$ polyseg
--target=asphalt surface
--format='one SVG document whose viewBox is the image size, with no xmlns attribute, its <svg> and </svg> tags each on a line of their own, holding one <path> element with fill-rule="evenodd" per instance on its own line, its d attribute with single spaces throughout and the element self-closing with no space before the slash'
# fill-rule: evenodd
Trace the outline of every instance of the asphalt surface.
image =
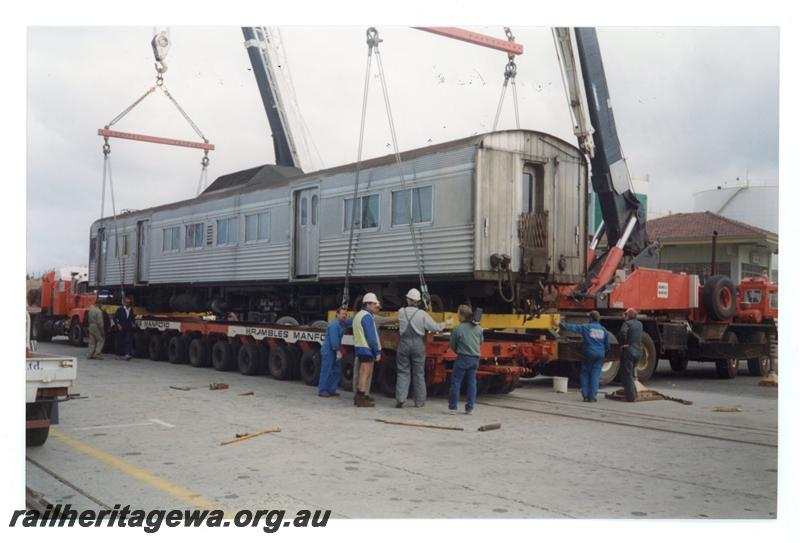
<svg viewBox="0 0 800 543">
<path fill-rule="evenodd" d="M 376 408 L 354 408 L 350 392 L 332 400 L 316 397 L 316 390 L 301 383 L 146 360 L 85 360 L 85 350 L 57 342 L 40 345 L 40 351 L 79 356 L 77 392 L 86 397 L 61 404 L 61 421 L 43 447 L 27 448 L 27 486 L 50 502 L 90 508 L 119 504 L 147 508 L 287 509 L 331 509 L 333 518 L 775 518 L 777 482 L 777 388 L 757 387 L 758 379 L 742 372 L 733 381 L 716 379 L 713 365 L 692 363 L 684 375 L 673 375 L 664 360 L 648 386 L 665 394 L 692 402 L 653 401 L 628 404 L 602 398 L 595 404 L 583 403 L 574 388 L 565 394 L 554 393 L 549 379 L 526 380 L 512 394 L 481 396 L 473 416 L 444 414 L 446 399 L 432 397 L 424 408 L 393 409 L 394 400 L 376 394 Z M 462 427 L 463 431 L 417 428 L 380 423 L 377 418 Z M 223 440 L 276 427 L 281 431 L 222 446 Z M 477 432 L 479 425 L 501 423 L 499 431 Z M 228 390 L 208 390 L 209 383 L 228 383 Z"/>
</svg>

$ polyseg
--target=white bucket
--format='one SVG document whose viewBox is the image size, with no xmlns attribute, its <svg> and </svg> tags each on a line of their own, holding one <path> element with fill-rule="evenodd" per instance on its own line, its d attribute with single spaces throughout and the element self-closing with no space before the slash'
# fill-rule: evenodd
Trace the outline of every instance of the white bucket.
<svg viewBox="0 0 800 543">
<path fill-rule="evenodd" d="M 558 393 L 568 393 L 568 377 L 553 377 L 553 390 Z"/>
</svg>

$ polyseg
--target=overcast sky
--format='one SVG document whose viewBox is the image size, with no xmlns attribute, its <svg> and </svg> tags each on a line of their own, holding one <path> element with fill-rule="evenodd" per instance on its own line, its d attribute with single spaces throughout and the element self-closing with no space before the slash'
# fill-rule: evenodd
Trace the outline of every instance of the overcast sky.
<svg viewBox="0 0 800 543">
<path fill-rule="evenodd" d="M 774 184 L 778 181 L 779 32 L 776 28 L 602 29 L 598 32 L 620 139 L 633 176 L 650 175 L 649 206 L 658 213 L 692 210 L 691 193 L 748 176 L 752 182 Z M 27 270 L 36 272 L 53 267 L 88 264 L 89 226 L 101 213 L 102 141 L 95 132 L 154 83 L 150 27 L 38 28 L 31 28 L 28 35 Z M 401 27 L 381 27 L 381 49 L 401 151 L 491 130 L 501 88 L 505 54 Z M 210 177 L 274 161 L 269 127 L 238 27 L 172 27 L 166 85 L 218 150 L 211 153 Z M 283 27 L 281 31 L 281 84 L 292 81 L 295 92 L 288 95 L 301 114 L 290 117 L 296 133 L 305 125 L 314 144 L 300 150 L 302 166 L 307 171 L 355 161 L 366 58 L 365 27 Z M 118 140 L 111 143 L 117 209 L 140 209 L 194 196 L 202 153 L 193 150 Z M 521 125 L 574 141 L 550 28 L 514 26 L 513 31 L 526 52 L 517 59 Z M 155 93 L 115 127 L 120 130 L 196 140 L 196 136 L 164 96 Z M 392 152 L 378 80 L 372 79 L 364 159 Z M 509 92 L 499 129 L 515 127 Z M 502 27 L 473 28 L 503 38 Z"/>
</svg>

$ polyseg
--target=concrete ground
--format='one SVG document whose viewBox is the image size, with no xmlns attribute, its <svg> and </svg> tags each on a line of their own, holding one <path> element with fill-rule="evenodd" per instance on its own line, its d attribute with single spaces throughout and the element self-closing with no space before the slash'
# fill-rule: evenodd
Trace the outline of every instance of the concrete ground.
<svg viewBox="0 0 800 543">
<path fill-rule="evenodd" d="M 664 360 L 649 386 L 661 392 L 693 402 L 692 406 L 663 400 L 630 404 L 603 399 L 594 404 L 583 403 L 575 389 L 558 395 L 547 378 L 530 379 L 511 394 L 482 396 L 473 416 L 444 414 L 446 400 L 432 397 L 424 408 L 393 409 L 394 401 L 377 394 L 375 409 L 353 408 L 350 392 L 333 399 L 320 398 L 302 382 L 285 382 L 147 360 L 85 360 L 85 351 L 56 342 L 40 345 L 41 351 L 79 356 L 77 392 L 87 397 L 61 404 L 61 421 L 43 447 L 27 449 L 27 485 L 53 503 L 70 503 L 74 506 L 200 507 L 226 509 L 332 509 L 334 518 L 775 518 L 776 510 L 777 468 L 777 389 L 757 386 L 758 379 L 741 372 L 737 380 L 717 380 L 712 365 L 691 364 L 686 375 L 674 376 Z M 413 428 L 375 422 L 379 418 L 464 427 L 464 431 Z M 241 434 L 277 427 L 282 431 L 223 446 L 219 443 Z M 501 422 L 501 430 L 478 433 L 478 426 Z M 228 390 L 208 390 L 211 382 L 227 382 Z M 716 412 L 720 408 L 739 407 L 739 412 Z M 193 387 L 189 390 L 172 390 L 170 386 Z"/>
</svg>

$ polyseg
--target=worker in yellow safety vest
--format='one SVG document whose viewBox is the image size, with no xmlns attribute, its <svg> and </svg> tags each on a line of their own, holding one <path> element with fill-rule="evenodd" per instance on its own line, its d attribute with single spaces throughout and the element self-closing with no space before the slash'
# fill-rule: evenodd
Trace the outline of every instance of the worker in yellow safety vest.
<svg viewBox="0 0 800 543">
<path fill-rule="evenodd" d="M 380 304 L 377 297 L 374 293 L 368 293 L 363 297 L 362 308 L 356 315 L 353 320 L 352 326 L 355 350 L 355 354 L 360 365 L 358 380 L 354 384 L 354 404 L 358 407 L 374 407 L 374 399 L 367 394 L 373 371 L 374 363 L 380 361 L 381 347 L 376 324 L 373 315 L 380 310 Z"/>
</svg>

